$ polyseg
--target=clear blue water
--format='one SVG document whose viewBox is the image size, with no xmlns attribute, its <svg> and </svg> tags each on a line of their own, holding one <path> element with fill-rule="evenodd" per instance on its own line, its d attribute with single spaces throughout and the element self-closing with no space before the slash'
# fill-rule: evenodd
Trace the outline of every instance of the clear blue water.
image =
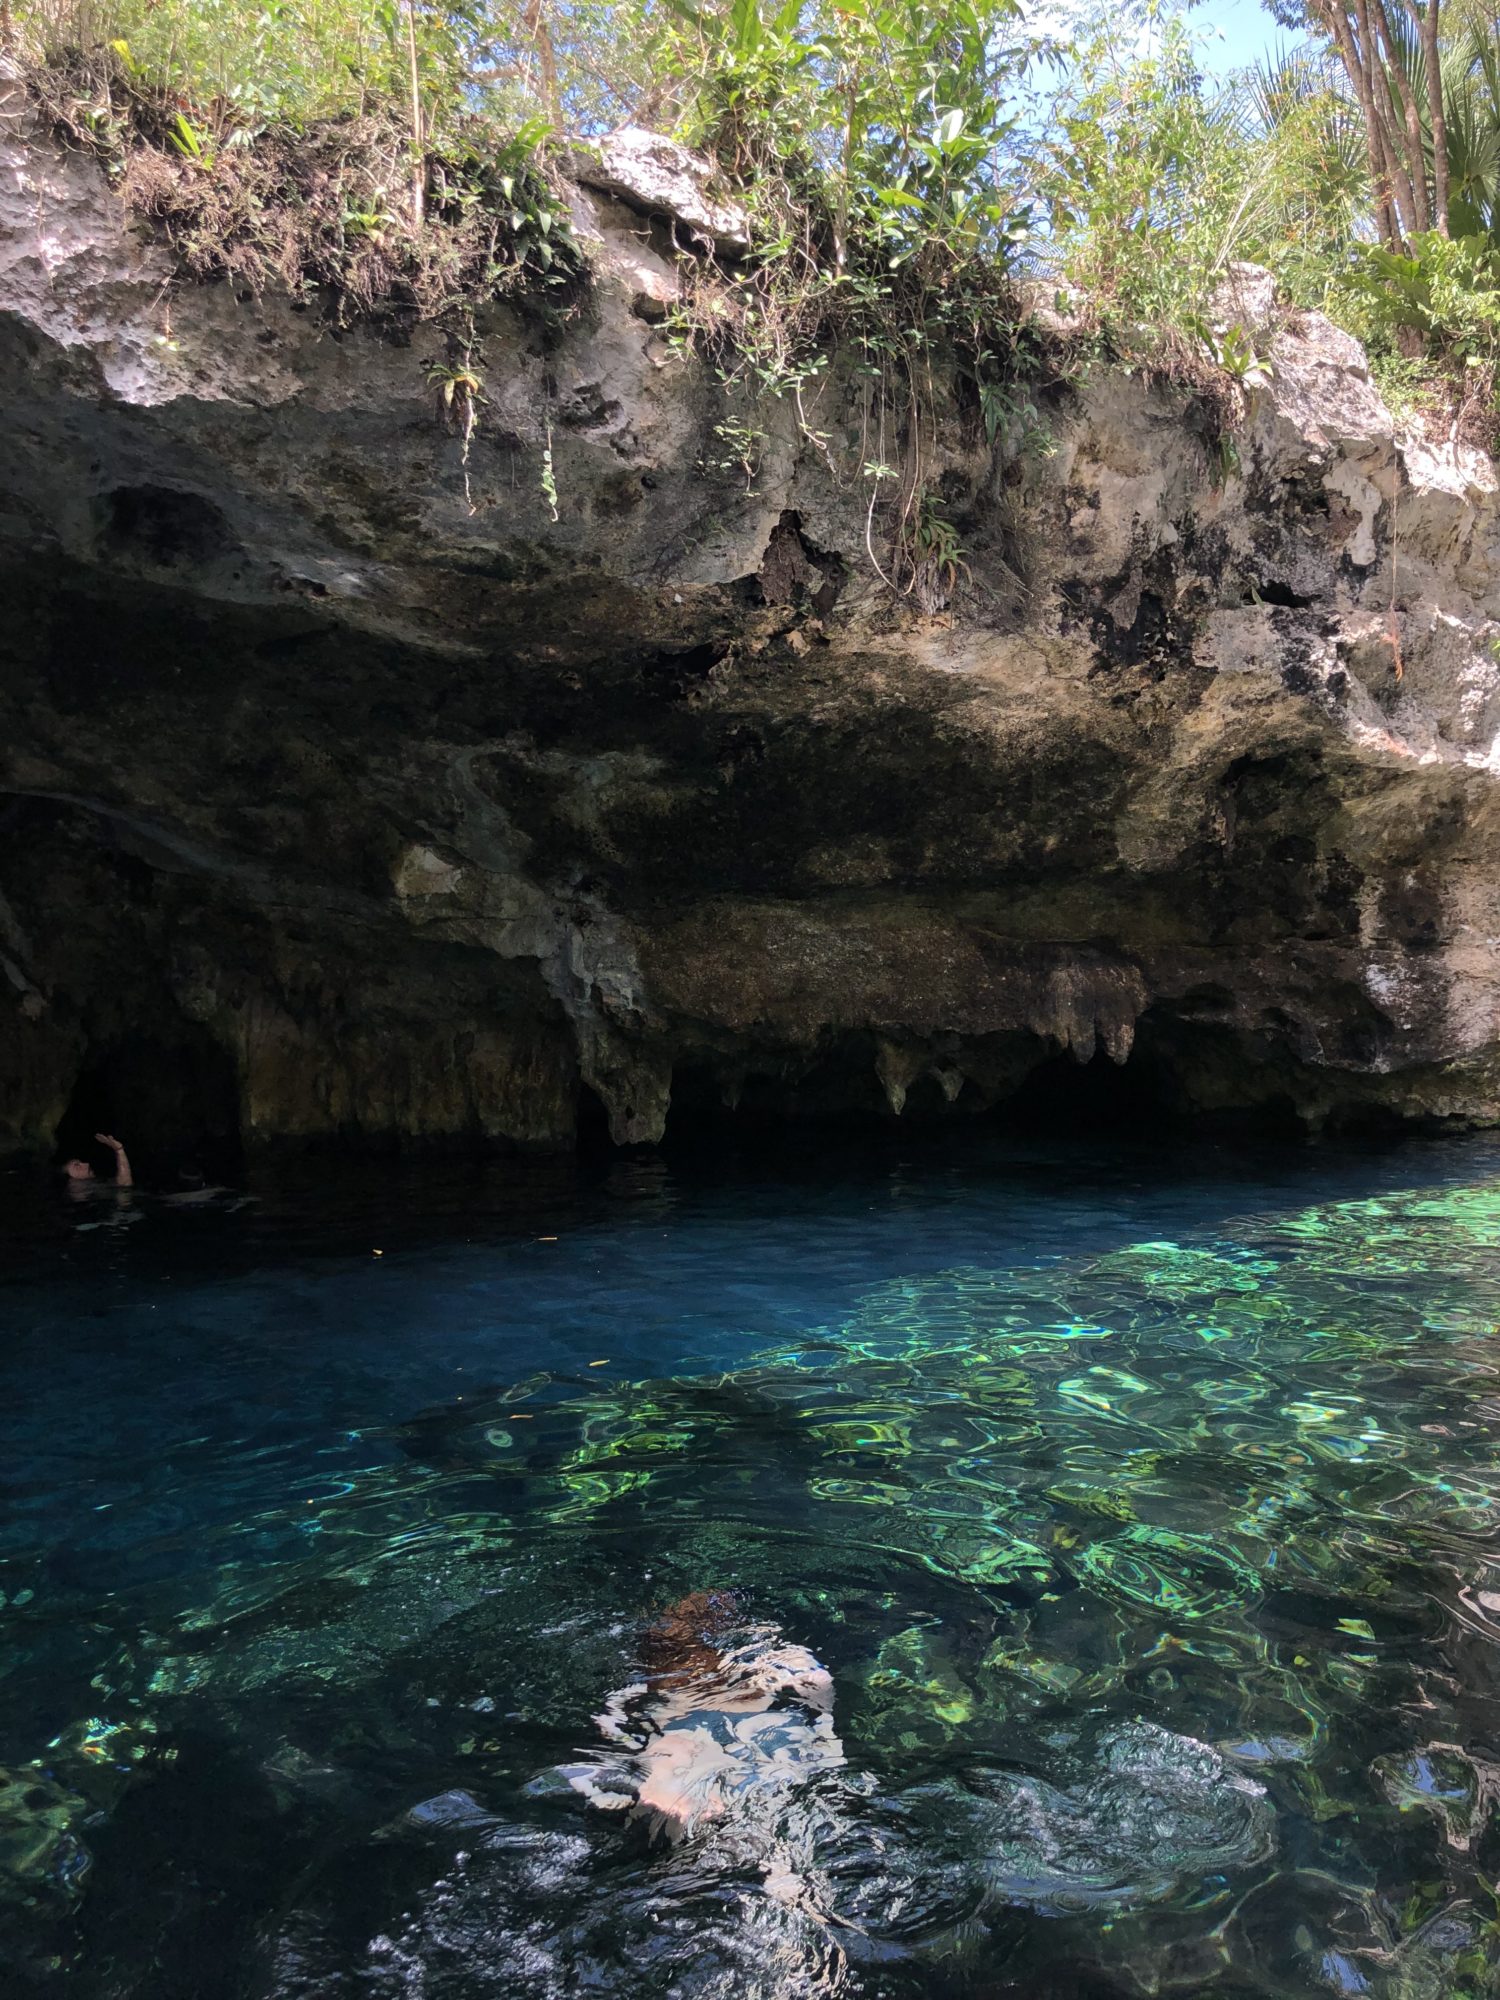
<svg viewBox="0 0 1500 2000">
<path fill-rule="evenodd" d="M 257 1185 L 248 1204 L 69 1203 L 12 1173 L 0 1187 L 0 1971 L 14 1994 L 551 2000 L 550 1995 L 1358 1995 L 1407 2000 L 1500 1993 L 1500 1711 L 1500 1147 L 1474 1140 L 1368 1154 L 1005 1148 L 976 1138 L 944 1148 L 492 1169 L 314 1174 Z M 723 1691 L 735 1649 L 827 1669 L 831 1708 L 792 1679 L 769 1697 L 771 1732 L 745 1751 Z M 687 1734 L 724 1752 L 706 1809 L 685 1824 L 639 1806 Z M 721 1607 L 662 1671 L 663 1645 L 705 1592 Z M 635 1732 L 608 1734 L 613 1695 Z"/>
</svg>

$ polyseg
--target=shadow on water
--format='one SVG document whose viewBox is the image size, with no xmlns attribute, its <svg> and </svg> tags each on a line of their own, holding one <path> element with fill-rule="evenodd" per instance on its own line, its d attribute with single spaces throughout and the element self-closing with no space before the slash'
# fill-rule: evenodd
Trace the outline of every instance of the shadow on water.
<svg viewBox="0 0 1500 2000">
<path fill-rule="evenodd" d="M 0 1949 L 16 1994 L 322 2000 L 322 1996 L 913 1996 L 1360 1995 L 1411 2000 L 1500 1992 L 1495 1896 L 1500 1744 L 1493 1661 L 1500 1636 L 1500 1150 L 1480 1141 L 1359 1153 L 1005 1143 L 964 1140 L 702 1153 L 355 1173 L 306 1162 L 255 1182 L 248 1206 L 72 1208 L 31 1191 L 7 1203 L 0 1434 Z M 748 1633 L 703 1648 L 709 1689 L 663 1727 L 643 1634 L 669 1605 L 732 1589 Z M 804 1648 L 833 1679 L 829 1724 L 781 1692 L 736 1725 L 730 1652 Z M 687 1831 L 643 1812 L 656 1757 L 715 1773 Z"/>
</svg>

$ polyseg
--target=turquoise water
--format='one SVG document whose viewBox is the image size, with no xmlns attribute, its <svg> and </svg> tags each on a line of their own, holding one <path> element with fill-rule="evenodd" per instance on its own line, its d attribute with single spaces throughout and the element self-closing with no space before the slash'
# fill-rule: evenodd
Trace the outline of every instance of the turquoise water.
<svg viewBox="0 0 1500 2000">
<path fill-rule="evenodd" d="M 1476 1141 L 1358 1156 L 1003 1149 L 976 1141 L 944 1151 L 854 1153 L 283 1180 L 243 1204 L 65 1203 L 8 1177 L 0 1251 L 0 1967 L 14 1995 L 551 2000 L 551 1995 L 1358 1995 L 1407 2000 L 1500 1993 L 1500 1148 Z M 720 1760 L 688 1824 L 640 1804 L 689 1737 Z M 746 1727 L 725 1689 L 771 1660 L 783 1675 Z M 712 1620 L 663 1673 L 663 1632 L 706 1592 Z"/>
</svg>

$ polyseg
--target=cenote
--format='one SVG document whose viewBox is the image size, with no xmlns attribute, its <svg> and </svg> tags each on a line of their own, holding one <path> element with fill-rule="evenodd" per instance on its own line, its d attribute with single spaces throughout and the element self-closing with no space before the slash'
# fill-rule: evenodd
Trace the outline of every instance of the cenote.
<svg viewBox="0 0 1500 2000">
<path fill-rule="evenodd" d="M 1500 33 L 1494 5 L 783 0 L 0 0 L 0 2000 L 1500 2000 Z"/>
<path fill-rule="evenodd" d="M 974 1138 L 795 1156 L 617 1155 L 606 1161 L 266 1177 L 243 1202 L 45 1202 L 19 1170 L 6 1176 L 0 1874 L 8 1993 L 125 1997 L 697 1995 L 1457 1995 L 1490 1991 L 1497 1959 L 1495 1642 L 1500 1638 L 1500 1145 L 1479 1139 L 1348 1153 L 1026 1145 Z M 639 1806 L 653 1745 L 684 1745 L 681 1717 L 660 1727 L 663 1619 L 712 1624 L 673 1669 L 720 1760 L 687 1829 Z M 773 1687 L 754 1747 L 724 1724 L 726 1666 L 777 1652 L 826 1669 L 831 1696 Z"/>
</svg>

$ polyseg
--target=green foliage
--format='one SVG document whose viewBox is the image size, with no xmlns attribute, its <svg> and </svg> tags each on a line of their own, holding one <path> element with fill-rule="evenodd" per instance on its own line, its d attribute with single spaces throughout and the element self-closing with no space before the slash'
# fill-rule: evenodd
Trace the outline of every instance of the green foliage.
<svg viewBox="0 0 1500 2000">
<path fill-rule="evenodd" d="M 168 143 L 184 158 L 206 171 L 211 170 L 215 148 L 211 135 L 199 130 L 184 112 L 178 112 L 168 130 Z"/>
<path fill-rule="evenodd" d="M 540 488 L 543 500 L 548 509 L 550 520 L 555 524 L 559 519 L 559 494 L 556 482 L 552 429 L 549 421 L 546 432 L 546 443 L 541 457 Z"/>
<path fill-rule="evenodd" d="M 929 492 L 923 495 L 918 511 L 914 536 L 914 589 L 925 610 L 939 610 L 952 599 L 961 581 L 969 577 L 970 573 L 958 529 L 944 514 L 936 497 Z"/>
<path fill-rule="evenodd" d="M 1366 342 L 1373 375 L 1394 417 L 1407 424 L 1433 425 L 1494 450 L 1500 428 L 1495 392 L 1500 366 L 1500 247 L 1488 233 L 1449 238 L 1429 231 L 1410 237 L 1406 256 L 1377 245 L 1362 245 L 1333 302 L 1336 314 Z"/>
<path fill-rule="evenodd" d="M 467 354 L 462 360 L 445 362 L 429 361 L 423 365 L 428 378 L 438 392 L 439 402 L 445 418 L 451 423 L 467 431 L 472 428 L 475 405 L 484 398 L 484 380 Z"/>
<path fill-rule="evenodd" d="M 304 125 L 324 117 L 365 113 L 378 104 L 399 99 L 405 86 L 408 58 L 399 0 L 17 0 L 15 18 L 34 48 L 48 58 L 95 49 L 112 40 L 142 86 L 171 87 L 222 117 L 256 130 L 272 124 Z M 419 7 L 414 17 L 425 96 L 434 105 L 463 76 L 467 9 L 447 6 L 440 9 Z"/>
<path fill-rule="evenodd" d="M 1216 114 L 1200 89 L 1190 39 L 1179 21 L 1170 22 L 1158 46 L 1137 54 L 1132 22 L 1112 23 L 1099 25 L 1078 50 L 1078 60 L 1055 105 L 1052 125 L 1039 150 L 1038 185 L 1049 216 L 1049 261 L 1070 289 L 1124 322 L 1180 324 L 1186 314 L 1203 316 L 1214 281 L 1236 248 L 1233 229 L 1248 164 L 1232 123 Z"/>
<path fill-rule="evenodd" d="M 1235 324 L 1228 327 L 1222 335 L 1214 334 L 1210 336 L 1212 351 L 1219 366 L 1235 381 L 1242 384 L 1253 374 L 1267 374 L 1271 372 L 1270 364 L 1258 354 L 1250 337 L 1241 326 Z"/>
<path fill-rule="evenodd" d="M 252 290 L 319 291 L 335 320 L 378 315 L 407 321 L 438 320 L 462 329 L 478 304 L 505 292 L 541 304 L 564 299 L 583 271 L 565 199 L 545 167 L 546 126 L 536 118 L 511 131 L 498 131 L 476 116 L 454 121 L 416 156 L 400 107 L 387 104 L 296 130 L 279 126 L 252 132 L 227 103 L 192 104 L 148 81 L 129 54 L 112 45 L 102 53 L 32 71 L 33 88 L 59 131 L 100 155 L 128 203 L 163 230 L 187 275 L 201 279 L 225 277 Z M 414 173 L 422 189 L 421 211 L 414 215 L 411 197 Z"/>
<path fill-rule="evenodd" d="M 424 372 L 437 393 L 439 410 L 446 427 L 459 437 L 465 500 L 471 515 L 476 511 L 470 479 L 470 453 L 478 421 L 479 406 L 485 399 L 484 383 L 470 349 L 465 348 L 461 355 L 451 357 L 445 362 L 427 361 Z"/>
<path fill-rule="evenodd" d="M 1037 184 L 1048 214 L 1048 266 L 1119 332 L 1175 330 L 1207 342 L 1213 296 L 1231 262 L 1242 259 L 1267 265 L 1297 302 L 1318 304 L 1354 239 L 1366 190 L 1350 117 L 1325 69 L 1306 56 L 1284 54 L 1226 86 L 1209 90 L 1197 66 L 1194 40 L 1183 17 L 1170 15 L 1147 36 L 1138 10 L 1113 10 L 1080 43 L 1038 154 Z M 1256 363 L 1231 343 L 1211 358 L 1241 379 Z"/>
<path fill-rule="evenodd" d="M 1449 239 L 1428 231 L 1409 238 L 1410 255 L 1401 256 L 1379 245 L 1363 245 L 1344 283 L 1349 296 L 1361 309 L 1366 328 L 1376 339 L 1414 333 L 1433 358 L 1451 358 L 1462 364 L 1493 362 L 1500 353 L 1500 247 L 1485 233 Z"/>
<path fill-rule="evenodd" d="M 981 350 L 976 358 L 977 386 L 985 443 L 992 449 L 1005 448 L 1011 457 L 1046 456 L 1052 448 L 1052 434 L 1024 378 L 1024 370 L 1012 373 L 1010 381 L 996 379 L 992 372 L 1005 366 L 1000 357 L 988 350 Z"/>
<path fill-rule="evenodd" d="M 424 126 L 441 138 L 454 122 L 479 114 L 499 124 L 516 125 L 540 110 L 550 125 L 581 131 L 608 129 L 639 113 L 660 91 L 665 11 L 653 0 L 567 0 L 566 6 L 513 0 L 233 0 L 12 0 L 11 12 L 24 49 L 47 60 L 93 52 L 113 40 L 144 86 L 170 88 L 254 131 L 276 125 L 302 128 L 329 117 L 358 116 L 408 100 L 413 41 Z"/>
<path fill-rule="evenodd" d="M 851 240 L 880 248 L 890 269 L 924 253 L 1006 255 L 1026 226 L 1013 200 L 1015 167 L 1006 146 L 1016 120 L 1011 90 L 1025 66 L 1029 44 L 1016 32 L 1019 10 L 1014 0 L 789 0 L 763 15 L 757 0 L 732 0 L 727 9 L 674 0 L 680 22 L 668 59 L 686 85 L 683 135 L 707 143 L 748 191 L 763 190 L 773 221 L 794 221 L 778 197 L 783 187 L 820 208 L 833 266 L 841 271 L 852 262 Z"/>
<path fill-rule="evenodd" d="M 672 330 L 679 344 L 709 357 L 731 393 L 788 399 L 805 438 L 826 455 L 829 446 L 812 422 L 811 395 L 837 347 L 869 380 L 882 478 L 872 480 L 870 518 L 888 547 L 870 552 L 882 576 L 925 602 L 950 596 L 968 572 L 925 490 L 936 425 L 929 389 L 934 352 L 956 358 L 980 391 L 989 443 L 1002 439 L 1002 418 L 1032 407 L 1014 381 L 1015 315 L 1007 279 L 1030 223 L 1014 132 L 1031 43 L 1019 30 L 1015 0 L 800 0 L 729 0 L 727 7 L 677 0 L 662 65 L 676 80 L 680 135 L 710 150 L 750 214 L 755 253 L 749 268 L 729 274 L 712 263 L 688 270 Z M 736 463 L 751 482 L 756 453 L 719 435 L 719 466 Z"/>
<path fill-rule="evenodd" d="M 737 474 L 744 479 L 746 493 L 753 492 L 761 451 L 767 435 L 762 426 L 727 417 L 713 425 L 713 448 L 700 462 L 700 470 L 709 474 Z"/>
<path fill-rule="evenodd" d="M 1493 233 L 1500 222 L 1500 37 L 1476 23 L 1459 33 L 1443 51 L 1441 65 L 1445 98 L 1448 161 L 1450 180 L 1449 223 L 1453 235 Z"/>
<path fill-rule="evenodd" d="M 1220 477 L 1238 462 L 1229 431 L 1266 358 L 1218 303 L 1223 277 L 1237 259 L 1267 265 L 1293 304 L 1326 307 L 1366 338 L 1388 390 L 1418 411 L 1438 393 L 1467 407 L 1489 395 L 1500 309 L 1500 30 L 1480 0 L 1446 0 L 1440 49 L 1452 241 L 1435 231 L 1380 248 L 1362 112 L 1327 35 L 1328 10 L 1279 0 L 1271 10 L 1310 38 L 1220 85 L 1202 75 L 1188 0 L 1094 0 L 1067 46 L 1045 42 L 1014 0 L 11 0 L 18 47 L 59 126 L 107 158 L 126 196 L 165 231 L 190 275 L 322 291 L 339 317 L 390 311 L 443 324 L 458 355 L 472 350 L 474 307 L 501 292 L 562 306 L 583 263 L 549 159 L 557 138 L 639 121 L 705 148 L 752 223 L 749 259 L 685 256 L 672 336 L 718 368 L 732 408 L 704 453 L 704 470 L 755 480 L 764 431 L 754 404 L 785 397 L 807 442 L 828 457 L 815 400 L 836 351 L 868 384 L 871 557 L 892 583 L 927 603 L 969 586 L 958 529 L 931 491 L 942 421 L 933 384 L 957 371 L 984 446 L 1001 459 L 1046 449 L 1035 337 L 1022 331 L 1012 280 L 1040 280 L 1066 295 L 1084 329 L 1062 374 L 1104 351 L 1189 383 L 1218 415 L 1209 450 Z M 1379 82 L 1398 114 L 1406 85 L 1436 183 L 1421 37 L 1397 8 Z M 483 394 L 456 381 L 444 410 L 468 441 Z M 548 510 L 557 507 L 550 456 L 542 474 Z"/>
<path fill-rule="evenodd" d="M 1347 264 L 1364 228 L 1370 200 L 1369 178 L 1357 113 L 1328 57 L 1315 49 L 1281 49 L 1229 87 L 1227 106 L 1257 167 L 1255 199 L 1247 211 L 1243 253 L 1272 269 L 1293 302 L 1311 306 L 1326 306 L 1330 284 Z"/>
</svg>

